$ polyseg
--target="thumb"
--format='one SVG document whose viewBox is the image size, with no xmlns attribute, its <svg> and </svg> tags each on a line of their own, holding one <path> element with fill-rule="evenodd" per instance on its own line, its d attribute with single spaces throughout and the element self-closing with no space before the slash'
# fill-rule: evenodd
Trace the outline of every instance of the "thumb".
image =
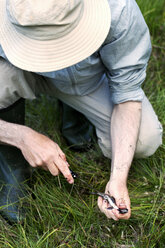
<svg viewBox="0 0 165 248">
<path fill-rule="evenodd" d="M 116 204 L 118 207 L 123 209 L 127 207 L 126 203 L 124 199 L 125 198 L 121 198 L 116 200 Z"/>
</svg>

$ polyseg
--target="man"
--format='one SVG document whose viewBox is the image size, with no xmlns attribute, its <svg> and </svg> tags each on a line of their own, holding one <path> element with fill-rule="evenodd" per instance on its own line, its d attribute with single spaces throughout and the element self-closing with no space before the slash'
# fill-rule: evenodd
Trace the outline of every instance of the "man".
<svg viewBox="0 0 165 248">
<path fill-rule="evenodd" d="M 0 212 L 3 216 L 13 222 L 18 219 L 18 206 L 13 204 L 26 191 L 20 192 L 19 185 L 29 176 L 28 167 L 24 159 L 33 167 L 42 167 L 49 170 L 55 177 L 60 171 L 71 185 L 74 181 L 70 173 L 65 155 L 57 144 L 45 136 L 23 125 L 23 99 L 34 99 L 38 93 L 46 93 L 54 96 L 85 115 L 90 122 L 95 126 L 99 145 L 104 155 L 111 158 L 111 169 L 110 178 L 106 186 L 105 192 L 115 197 L 118 208 L 128 208 L 128 213 L 123 215 L 116 210 L 108 210 L 108 203 L 98 197 L 98 205 L 101 211 L 109 218 L 116 220 L 130 218 L 131 214 L 130 201 L 127 186 L 127 178 L 133 157 L 146 157 L 152 155 L 161 144 L 162 128 L 154 112 L 141 87 L 146 75 L 146 69 L 151 50 L 149 32 L 138 6 L 134 0 L 83 0 L 69 1 L 51 0 L 44 2 L 40 0 L 34 1 L 12 0 L 0 0 L 0 30 L 1 58 L 0 62 L 1 78 L 0 106 L 1 110 L 0 119 L 0 142 L 11 146 L 1 145 L 0 167 L 3 172 L 2 182 L 4 186 L 1 192 L 3 196 L 2 206 L 7 202 L 6 195 L 10 190 L 9 201 L 10 207 Z M 9 168 L 10 172 L 5 173 L 5 168 Z M 11 191 L 11 185 L 15 187 L 15 191 Z M 10 187 L 6 185 L 10 181 Z"/>
</svg>

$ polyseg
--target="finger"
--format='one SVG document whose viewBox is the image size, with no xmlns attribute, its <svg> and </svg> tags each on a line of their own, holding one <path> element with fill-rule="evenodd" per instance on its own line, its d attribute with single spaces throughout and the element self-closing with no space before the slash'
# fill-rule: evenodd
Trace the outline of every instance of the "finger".
<svg viewBox="0 0 165 248">
<path fill-rule="evenodd" d="M 128 212 L 124 214 L 122 214 L 118 211 L 116 209 L 116 214 L 117 218 L 121 219 L 125 219 L 126 220 L 130 218 L 131 216 L 131 209 L 128 208 Z M 126 208 L 125 206 L 124 208 Z"/>
<path fill-rule="evenodd" d="M 112 211 L 113 210 L 106 209 L 109 207 L 109 203 L 108 205 L 107 201 L 103 200 L 102 197 L 98 197 L 98 206 L 101 212 L 105 214 L 107 218 L 111 219 L 111 218 L 115 220 L 116 222 L 118 219 L 114 214 Z"/>
<path fill-rule="evenodd" d="M 109 205 L 107 202 L 108 201 L 103 201 L 103 205 L 102 205 L 104 210 L 104 214 L 108 217 L 106 218 L 111 218 L 116 221 L 118 220 L 118 219 L 111 209 L 108 209 Z"/>
<path fill-rule="evenodd" d="M 106 209 L 107 211 L 108 205 L 108 204 L 106 200 L 103 200 L 102 204 L 102 208 L 105 214 Z"/>
<path fill-rule="evenodd" d="M 118 218 L 123 219 L 129 219 L 131 215 L 130 202 L 131 201 L 127 201 L 127 205 L 125 199 L 123 198 L 121 198 L 117 200 L 117 206 L 122 209 L 123 209 L 127 208 L 128 210 L 128 212 L 124 214 L 121 214 L 118 210 L 116 213 Z"/>
<path fill-rule="evenodd" d="M 113 208 L 111 211 L 111 209 L 107 209 L 106 207 L 105 211 L 105 215 L 109 218 L 112 218 L 113 220 L 118 221 L 119 220 L 115 212 L 113 212 Z"/>
<path fill-rule="evenodd" d="M 108 207 L 107 201 L 103 200 L 103 198 L 102 197 L 98 197 L 98 206 L 100 210 L 100 211 L 104 213 L 106 208 Z"/>
<path fill-rule="evenodd" d="M 128 213 L 122 214 L 119 213 L 118 210 L 115 210 L 115 214 L 114 212 L 115 216 L 117 216 L 118 219 L 125 219 L 126 220 L 130 218 L 131 214 L 131 210 L 128 210 Z"/>
<path fill-rule="evenodd" d="M 59 146 L 57 146 L 57 150 L 61 158 L 65 161 L 66 161 L 66 156 L 62 150 L 61 150 Z"/>
<path fill-rule="evenodd" d="M 70 166 L 68 162 L 66 161 L 64 161 L 68 167 Z"/>
<path fill-rule="evenodd" d="M 66 163 L 68 167 L 70 166 L 68 162 L 67 163 L 66 155 L 62 152 L 60 148 L 58 147 L 57 149 L 59 153 L 59 155 Z"/>
<path fill-rule="evenodd" d="M 102 197 L 98 197 L 97 203 L 99 208 L 101 212 L 103 212 L 102 207 L 103 201 Z"/>
<path fill-rule="evenodd" d="M 55 163 L 57 167 L 60 171 L 70 184 L 74 183 L 74 179 L 73 178 L 66 162 L 59 156 L 57 160 L 56 159 Z"/>
<path fill-rule="evenodd" d="M 50 172 L 53 176 L 57 176 L 59 174 L 59 170 L 55 164 L 53 163 L 49 165 L 48 164 L 48 168 Z"/>
</svg>

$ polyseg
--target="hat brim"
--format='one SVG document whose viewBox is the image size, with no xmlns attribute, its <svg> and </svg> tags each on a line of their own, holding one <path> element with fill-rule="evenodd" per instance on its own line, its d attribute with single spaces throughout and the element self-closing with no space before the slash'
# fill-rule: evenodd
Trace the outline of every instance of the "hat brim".
<svg viewBox="0 0 165 248">
<path fill-rule="evenodd" d="M 76 27 L 69 33 L 65 36 L 54 40 L 42 41 L 29 38 L 18 32 L 10 22 L 8 19 L 6 12 L 6 0 L 0 0 L 0 42 L 3 49 L 9 61 L 15 66 L 24 70 L 35 72 L 46 72 L 59 70 L 68 67 L 81 61 L 86 58 L 92 54 L 101 46 L 105 39 L 108 33 L 110 28 L 111 18 L 110 7 L 107 0 L 84 0 L 84 10 L 83 15 L 80 21 Z"/>
</svg>

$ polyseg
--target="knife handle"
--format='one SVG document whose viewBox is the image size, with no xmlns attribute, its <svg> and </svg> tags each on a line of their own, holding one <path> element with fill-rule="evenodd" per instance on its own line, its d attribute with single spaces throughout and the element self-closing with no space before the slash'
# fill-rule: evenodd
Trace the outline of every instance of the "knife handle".
<svg viewBox="0 0 165 248">
<path fill-rule="evenodd" d="M 69 169 L 71 174 L 74 179 L 76 179 L 78 175 L 77 176 L 77 172 L 76 174 L 73 170 Z"/>
</svg>

